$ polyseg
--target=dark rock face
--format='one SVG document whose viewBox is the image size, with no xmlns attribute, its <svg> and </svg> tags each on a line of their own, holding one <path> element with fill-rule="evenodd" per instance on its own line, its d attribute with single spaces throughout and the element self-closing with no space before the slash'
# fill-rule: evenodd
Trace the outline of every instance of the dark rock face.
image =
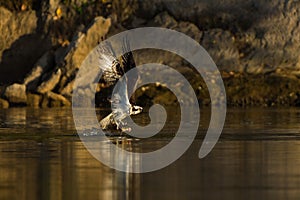
<svg viewBox="0 0 300 200">
<path fill-rule="evenodd" d="M 152 27 L 160 27 L 172 29 L 183 33 L 189 36 L 195 40 L 199 42 L 203 34 L 203 32 L 198 29 L 194 24 L 187 22 L 179 22 L 165 12 L 163 12 L 156 16 L 145 25 L 145 26 Z M 154 50 L 148 49 L 144 51 L 143 50 L 135 52 L 135 59 L 138 65 L 142 64 L 151 63 L 155 63 L 166 64 L 173 67 L 181 67 L 185 64 L 183 64 L 184 60 L 180 57 L 179 56 L 172 53 L 160 50 Z"/>
<path fill-rule="evenodd" d="M 17 82 L 21 83 L 26 74 L 30 71 L 37 60 L 43 53 L 51 48 L 51 43 L 48 39 L 37 33 L 38 23 L 37 13 L 34 11 L 27 11 L 16 13 L 16 14 L 9 11 L 2 7 L 0 7 L 0 19 L 1 17 L 0 29 L 0 84 L 8 84 L 12 83 Z"/>
<path fill-rule="evenodd" d="M 33 68 L 30 73 L 28 73 L 24 80 L 24 84 L 26 85 L 27 89 L 27 91 L 32 91 L 34 92 L 42 80 L 41 81 L 42 76 L 48 72 L 51 68 L 53 65 L 54 61 L 54 57 L 52 52 L 47 52 L 39 59 Z"/>
<path fill-rule="evenodd" d="M 33 33 L 37 27 L 37 20 L 36 14 L 34 11 L 30 11 L 22 12 L 15 14 L 11 12 L 3 7 L 0 7 L 0 19 L 1 17 L 0 30 L 1 34 L 0 41 L 0 54 L 2 55 L 3 51 L 9 48 L 16 40 L 22 36 Z"/>
<path fill-rule="evenodd" d="M 298 85 L 300 74 L 300 57 L 298 53 L 300 46 L 300 1 L 286 0 L 261 1 L 255 0 L 219 0 L 215 1 L 201 0 L 173 0 L 167 1 L 163 0 L 143 1 L 145 0 L 90 1 L 80 0 L 62 1 L 58 0 L 42 1 L 29 0 L 27 8 L 20 4 L 14 13 L 10 3 L 6 3 L 8 9 L 0 6 L 0 95 L 1 100 L 0 107 L 8 107 L 8 104 L 28 105 L 33 107 L 58 106 L 69 106 L 71 97 L 74 80 L 82 62 L 89 53 L 103 37 L 111 35 L 127 29 L 147 26 L 162 27 L 179 31 L 191 37 L 202 45 L 209 53 L 222 73 L 228 94 L 230 104 L 245 105 L 299 104 L 300 98 L 298 87 L 283 87 L 291 84 Z M 188 64 L 181 58 L 171 53 L 157 50 L 142 50 L 134 53 L 137 64 L 143 64 L 153 62 L 169 65 L 181 72 L 189 79 L 199 96 L 204 97 L 198 101 L 209 103 L 207 93 L 196 88 L 205 88 L 205 84 L 192 76 L 193 72 L 187 69 Z M 154 98 L 155 92 L 151 88 L 139 92 L 140 100 L 144 97 L 151 97 L 152 102 L 162 101 L 169 102 L 174 102 L 173 96 L 168 94 L 165 89 L 157 88 L 161 93 Z M 265 95 L 256 83 L 262 84 L 265 91 L 274 90 L 276 95 Z M 281 81 L 277 88 L 274 80 Z"/>
<path fill-rule="evenodd" d="M 44 94 L 53 90 L 58 83 L 60 79 L 62 73 L 60 68 L 54 71 L 55 72 L 50 73 L 50 75 L 44 80 L 40 86 L 38 86 L 37 91 L 39 93 Z"/>
<path fill-rule="evenodd" d="M 269 1 L 264 1 L 250 0 L 244 1 L 234 0 L 218 1 L 196 0 L 189 0 L 185 1 L 175 0 L 169 1 L 155 0 L 151 2 L 139 1 L 140 9 L 137 13 L 139 17 L 150 19 L 164 10 L 166 11 L 177 20 L 187 21 L 195 24 L 200 30 L 204 31 L 203 40 L 199 41 L 208 51 L 221 69 L 228 71 L 235 71 L 251 73 L 267 73 L 278 68 L 291 68 L 295 70 L 299 70 L 299 55 L 294 53 L 299 49 L 300 28 L 299 24 L 300 18 L 300 1 L 294 1 L 279 0 Z"/>
<path fill-rule="evenodd" d="M 0 12 L 1 18 L 5 22 L 0 24 L 0 28 L 3 33 L 0 37 L 0 54 L 2 58 L 0 65 L 0 85 L 6 83 L 15 82 L 19 82 L 24 84 L 12 84 L 6 88 L 4 94 L 0 94 L 14 105 L 26 105 L 34 107 L 57 106 L 70 106 L 70 101 L 63 96 L 57 93 L 58 92 L 70 98 L 71 96 L 74 79 L 79 68 L 82 62 L 88 54 L 108 32 L 111 25 L 111 21 L 102 17 L 95 18 L 91 24 L 86 28 L 74 34 L 73 39 L 70 44 L 66 43 L 61 47 L 56 50 L 43 51 L 48 48 L 48 44 L 40 44 L 40 41 L 35 38 L 38 20 L 34 11 L 26 11 L 16 15 L 5 9 L 0 6 Z M 56 12 L 59 7 L 59 1 L 51 1 L 49 11 Z M 25 55 L 30 55 L 35 64 L 31 64 L 30 68 L 26 68 L 28 59 Z M 16 40 L 21 39 L 17 37 L 27 38 L 17 45 L 18 51 L 13 47 Z M 8 107 L 4 99 L 1 105 Z M 25 28 L 18 29 L 21 23 Z M 58 19 L 54 19 L 46 17 L 49 21 Z M 14 67 L 17 62 L 18 70 Z M 39 52 L 34 52 L 37 48 Z M 11 52 L 9 57 L 7 52 Z M 4 49 L 11 48 L 8 50 Z"/>
<path fill-rule="evenodd" d="M 240 62 L 240 57 L 238 49 L 237 50 L 235 42 L 235 37 L 231 32 L 222 30 L 223 29 L 212 29 L 204 32 L 203 40 L 201 41 L 201 45 L 208 51 L 210 55 L 213 59 L 215 63 L 217 63 L 218 68 L 225 71 L 242 71 L 243 69 Z"/>
</svg>

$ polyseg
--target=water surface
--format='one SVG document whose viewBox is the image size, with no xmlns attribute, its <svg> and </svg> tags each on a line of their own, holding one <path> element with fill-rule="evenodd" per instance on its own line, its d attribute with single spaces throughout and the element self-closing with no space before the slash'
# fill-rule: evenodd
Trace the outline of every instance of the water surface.
<svg viewBox="0 0 300 200">
<path fill-rule="evenodd" d="M 71 109 L 35 109 L 15 108 L 0 111 L 0 199 L 85 199 L 170 199 L 174 200 L 191 199 L 299 199 L 300 192 L 300 109 L 229 109 L 225 126 L 221 138 L 211 153 L 204 159 L 198 159 L 198 152 L 210 118 L 209 110 L 204 109 L 201 115 L 200 129 L 196 140 L 184 155 L 172 165 L 158 171 L 142 174 L 135 174 L 119 172 L 102 164 L 91 156 L 79 139 L 74 128 Z M 135 140 L 131 138 L 113 138 L 114 142 L 123 148 L 133 151 L 153 151 L 168 143 L 176 131 L 178 113 L 171 113 L 170 121 L 175 123 L 169 123 L 157 137 L 145 140 Z M 148 119 L 146 114 L 136 119 L 138 123 L 146 123 Z M 127 165 L 133 164 L 127 160 Z M 103 149 L 107 145 L 103 143 Z"/>
</svg>

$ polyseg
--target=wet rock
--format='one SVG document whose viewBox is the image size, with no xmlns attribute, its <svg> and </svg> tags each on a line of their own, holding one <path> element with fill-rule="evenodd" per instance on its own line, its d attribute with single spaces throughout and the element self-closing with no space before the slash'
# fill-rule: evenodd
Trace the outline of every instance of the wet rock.
<svg viewBox="0 0 300 200">
<path fill-rule="evenodd" d="M 67 83 L 65 87 L 62 89 L 60 93 L 63 95 L 67 96 L 71 96 L 72 94 L 74 82 L 74 80 L 70 81 L 72 82 Z"/>
<path fill-rule="evenodd" d="M 50 107 L 50 101 L 51 101 L 48 96 L 47 93 L 42 95 L 41 94 L 41 98 L 40 107 L 42 108 L 46 108 Z"/>
<path fill-rule="evenodd" d="M 63 96 L 62 95 L 51 92 L 48 92 L 47 95 L 50 100 L 51 100 L 50 102 L 50 106 L 52 107 L 56 107 L 67 106 L 67 107 L 71 106 L 71 102 Z"/>
<path fill-rule="evenodd" d="M 54 58 L 52 52 L 47 52 L 38 60 L 34 67 L 24 80 L 24 84 L 26 85 L 28 91 L 36 91 L 37 88 L 39 83 L 41 80 L 42 75 L 46 73 L 54 64 Z"/>
<path fill-rule="evenodd" d="M 6 88 L 4 95 L 10 103 L 17 104 L 26 104 L 27 100 L 26 90 L 26 86 L 23 84 L 16 84 L 18 83 L 11 85 Z"/>
<path fill-rule="evenodd" d="M 0 107 L 1 109 L 5 108 L 9 108 L 9 102 L 3 99 L 0 99 Z"/>
<path fill-rule="evenodd" d="M 39 108 L 39 107 L 41 100 L 42 99 L 40 95 L 36 94 L 28 93 L 27 96 L 27 106 L 35 108 Z"/>
<path fill-rule="evenodd" d="M 38 92 L 42 94 L 46 93 L 54 89 L 55 87 L 59 82 L 61 75 L 62 74 L 61 69 L 57 69 L 57 70 L 50 74 L 50 76 L 44 81 L 42 83 L 39 87 L 38 85 L 37 92 Z"/>
</svg>

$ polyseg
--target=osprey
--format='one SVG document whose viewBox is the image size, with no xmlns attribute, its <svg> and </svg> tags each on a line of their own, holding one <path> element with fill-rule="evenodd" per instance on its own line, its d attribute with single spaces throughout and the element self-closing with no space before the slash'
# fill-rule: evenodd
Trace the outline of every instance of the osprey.
<svg viewBox="0 0 300 200">
<path fill-rule="evenodd" d="M 138 114 L 142 112 L 142 107 L 131 104 L 129 100 L 128 94 L 132 94 L 135 89 L 138 78 L 138 74 L 136 70 L 133 77 L 132 75 L 130 79 L 126 76 L 126 72 L 136 67 L 132 52 L 130 50 L 129 44 L 127 39 L 125 39 L 122 44 L 123 52 L 127 52 L 117 59 L 110 42 L 106 42 L 97 49 L 99 57 L 99 64 L 102 71 L 102 78 L 108 86 L 115 85 L 117 82 L 119 80 L 123 82 L 119 87 L 115 88 L 115 94 L 111 97 L 112 111 L 110 114 L 100 121 L 100 125 L 103 130 L 108 129 L 113 126 L 118 130 L 125 131 L 131 131 L 131 127 L 128 127 L 124 119 L 129 116 Z"/>
</svg>

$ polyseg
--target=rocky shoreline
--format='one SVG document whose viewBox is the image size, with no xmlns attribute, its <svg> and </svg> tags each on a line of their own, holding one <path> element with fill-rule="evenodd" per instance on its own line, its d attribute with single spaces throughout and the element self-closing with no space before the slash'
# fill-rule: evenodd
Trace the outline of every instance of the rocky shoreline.
<svg viewBox="0 0 300 200">
<path fill-rule="evenodd" d="M 209 53 L 218 66 L 224 81 L 227 95 L 227 103 L 231 106 L 300 106 L 300 58 L 299 54 L 300 44 L 300 2 L 279 0 L 270 2 L 262 2 L 255 0 L 244 2 L 234 0 L 218 1 L 192 0 L 184 1 L 174 0 L 170 1 L 156 0 L 152 2 L 138 0 L 116 1 L 103 0 L 99 1 L 70 0 L 66 1 L 52 0 L 48 2 L 31 0 L 24 4 L 17 1 L 0 1 L 0 16 L 2 21 L 0 25 L 0 108 L 19 106 L 42 107 L 50 107 L 71 106 L 72 89 L 75 76 L 82 62 L 89 52 L 104 38 L 127 29 L 149 26 L 170 28 L 184 33 L 200 43 Z M 167 64 L 179 71 L 188 78 L 196 93 L 201 104 L 206 105 L 210 104 L 209 96 L 204 83 L 199 75 L 192 77 L 193 73 L 187 64 L 179 58 L 166 52 L 154 51 L 150 52 L 134 52 L 138 64 L 153 62 Z M 138 89 L 135 97 L 137 102 L 170 104 L 177 103 L 173 96 L 164 88 L 160 85 L 154 85 Z M 106 106 L 104 86 L 96 96 L 98 106 Z"/>
</svg>

